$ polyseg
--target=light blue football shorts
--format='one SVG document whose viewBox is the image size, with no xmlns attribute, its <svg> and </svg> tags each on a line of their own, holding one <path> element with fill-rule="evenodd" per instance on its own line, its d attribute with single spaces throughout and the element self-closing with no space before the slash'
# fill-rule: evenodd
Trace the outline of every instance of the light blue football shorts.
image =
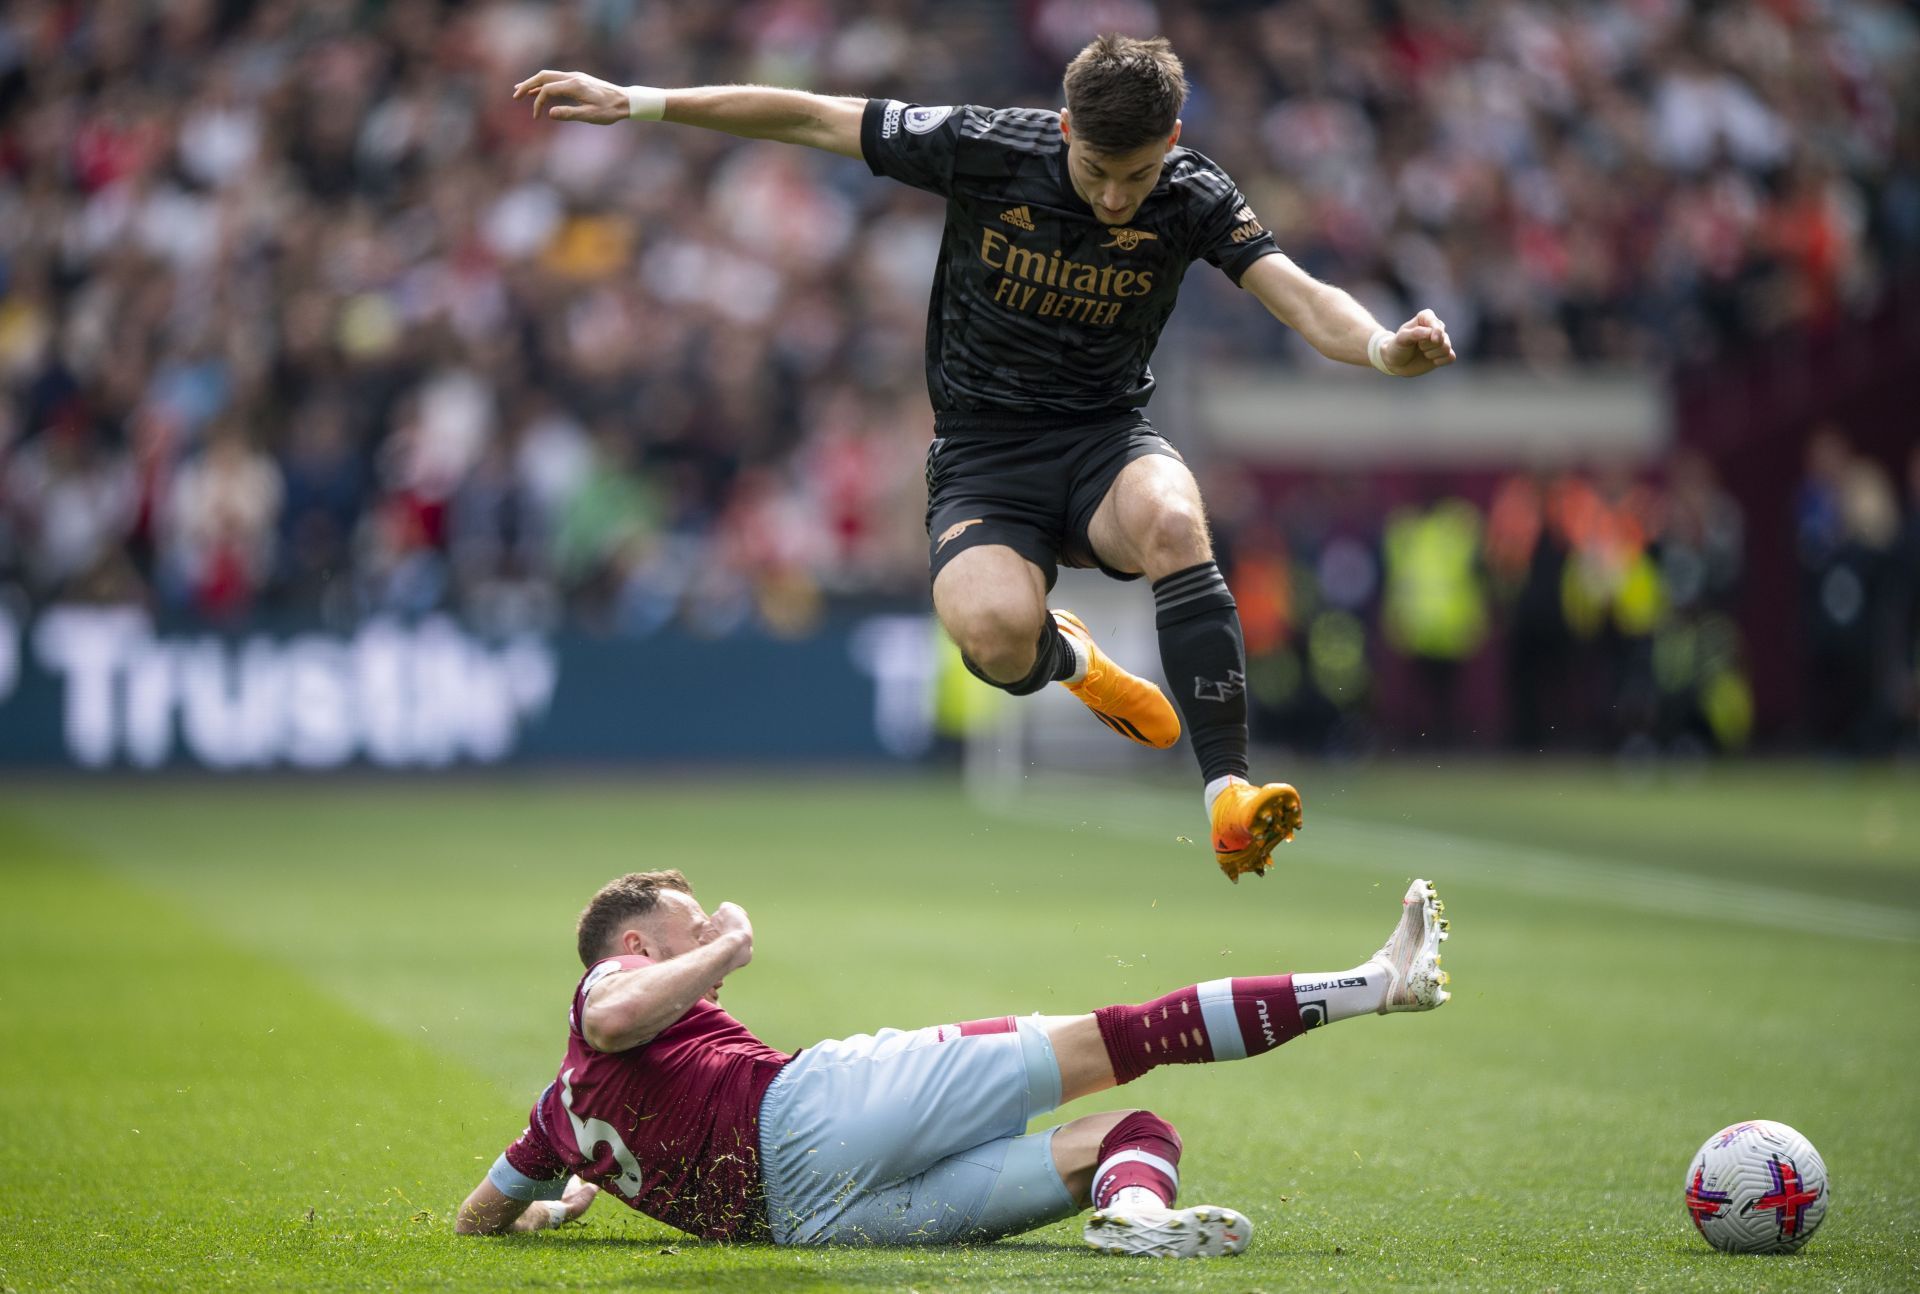
<svg viewBox="0 0 1920 1294">
<path fill-rule="evenodd" d="M 793 1245 L 932 1244 L 987 1240 L 1031 1230 L 1079 1211 L 1052 1163 L 1052 1129 L 1025 1136 L 1028 1121 L 1059 1106 L 1062 1079 L 1051 1045 L 1037 1023 L 1021 1019 L 1013 1032 L 961 1036 L 953 1024 L 906 1031 L 890 1029 L 810 1046 L 779 1073 L 761 1105 L 761 1163 L 769 1218 L 776 1243 Z"/>
</svg>

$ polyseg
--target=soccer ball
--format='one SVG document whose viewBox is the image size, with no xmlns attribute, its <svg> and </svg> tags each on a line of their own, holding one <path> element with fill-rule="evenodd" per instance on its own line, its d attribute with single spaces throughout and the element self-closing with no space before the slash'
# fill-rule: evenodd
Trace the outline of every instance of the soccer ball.
<svg viewBox="0 0 1920 1294">
<path fill-rule="evenodd" d="M 1827 1173 L 1821 1157 L 1806 1138 L 1785 1124 L 1762 1119 L 1733 1124 L 1711 1136 L 1694 1156 L 1685 1179 L 1685 1205 L 1696 1228 L 1716 1250 L 1739 1253 L 1791 1253 L 1801 1248 L 1819 1227 L 1828 1207 Z"/>
</svg>

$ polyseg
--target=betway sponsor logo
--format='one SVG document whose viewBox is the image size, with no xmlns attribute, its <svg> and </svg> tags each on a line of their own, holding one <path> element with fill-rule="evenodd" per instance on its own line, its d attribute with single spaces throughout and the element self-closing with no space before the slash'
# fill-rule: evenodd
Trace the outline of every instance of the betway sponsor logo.
<svg viewBox="0 0 1920 1294">
<path fill-rule="evenodd" d="M 1022 247 L 997 230 L 982 228 L 978 256 L 987 267 L 1006 275 L 994 288 L 993 300 L 1015 309 L 1065 321 L 1110 325 L 1117 319 L 1124 299 L 1148 295 L 1152 291 L 1155 271 L 1126 269 L 1112 265 L 1098 266 L 1072 261 L 1056 249 L 1047 254 Z"/>
</svg>

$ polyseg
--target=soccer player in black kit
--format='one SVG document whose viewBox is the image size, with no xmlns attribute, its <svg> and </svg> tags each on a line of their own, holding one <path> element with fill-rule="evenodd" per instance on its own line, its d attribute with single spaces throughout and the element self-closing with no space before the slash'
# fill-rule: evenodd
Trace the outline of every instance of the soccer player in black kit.
<svg viewBox="0 0 1920 1294">
<path fill-rule="evenodd" d="M 920 105 L 745 86 L 669 90 L 612 84 L 578 72 L 542 71 L 514 88 L 540 116 L 599 124 L 654 119 L 818 148 L 865 161 L 871 170 L 946 198 L 946 221 L 929 313 L 926 366 L 937 435 L 928 453 L 928 520 L 934 608 L 974 674 L 1016 696 L 1062 682 L 1118 734 L 1154 747 L 1174 744 L 1183 714 L 1201 767 L 1216 859 L 1229 878 L 1266 872 L 1272 850 L 1301 826 L 1301 797 L 1288 784 L 1249 784 L 1244 649 L 1235 603 L 1215 563 L 1198 486 L 1175 449 L 1154 430 L 1143 411 L 1155 384 L 1148 363 L 1190 263 L 1202 259 L 1219 268 L 1327 357 L 1407 378 L 1454 361 L 1444 323 L 1429 309 L 1388 331 L 1345 292 L 1315 280 L 1283 255 L 1229 177 L 1206 157 L 1178 145 L 1187 81 L 1167 41 L 1101 36 L 1066 68 L 1064 111 Z M 1181 714 L 1152 683 L 1129 674 L 1102 653 L 1076 616 L 1045 604 L 1061 563 L 1151 581 L 1163 665 Z"/>
</svg>

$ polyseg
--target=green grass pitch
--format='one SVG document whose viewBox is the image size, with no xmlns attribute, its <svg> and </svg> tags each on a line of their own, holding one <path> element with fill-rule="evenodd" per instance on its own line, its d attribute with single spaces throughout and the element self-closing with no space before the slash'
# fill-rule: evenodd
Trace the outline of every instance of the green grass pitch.
<svg viewBox="0 0 1920 1294">
<path fill-rule="evenodd" d="M 1920 783 L 1911 772 L 1775 767 L 1712 769 L 1681 782 L 1624 779 L 1609 767 L 1306 770 L 1308 829 L 1268 879 L 1227 886 L 1203 846 L 1193 789 L 1058 787 L 989 817 L 941 779 L 898 777 L 211 783 L 17 782 L 0 788 L 0 1286 L 7 1290 L 391 1288 L 1445 1290 L 1916 1289 L 1920 1276 Z M 1185 1134 L 1184 1198 L 1238 1206 L 1257 1227 L 1244 1258 L 1207 1264 L 1130 1263 L 1081 1250 L 1076 1225 L 964 1250 L 805 1251 L 703 1245 L 602 1199 L 580 1226 L 529 1237 L 457 1240 L 450 1217 L 554 1071 L 575 964 L 570 923 L 588 894 L 612 873 L 682 865 L 707 903 L 737 899 L 757 921 L 756 962 L 728 985 L 726 1005 L 774 1044 L 1001 1013 L 1078 1011 L 1223 975 L 1348 968 L 1381 943 L 1410 875 L 1433 876 L 1449 906 L 1455 1001 L 1436 1015 L 1343 1022 L 1248 1063 L 1168 1069 L 1076 1109 L 1156 1108 Z M 1682 1171 L 1707 1133 L 1753 1115 L 1794 1123 L 1824 1152 L 1834 1200 L 1821 1234 L 1793 1258 L 1726 1258 L 1705 1248 L 1680 1207 Z"/>
</svg>

